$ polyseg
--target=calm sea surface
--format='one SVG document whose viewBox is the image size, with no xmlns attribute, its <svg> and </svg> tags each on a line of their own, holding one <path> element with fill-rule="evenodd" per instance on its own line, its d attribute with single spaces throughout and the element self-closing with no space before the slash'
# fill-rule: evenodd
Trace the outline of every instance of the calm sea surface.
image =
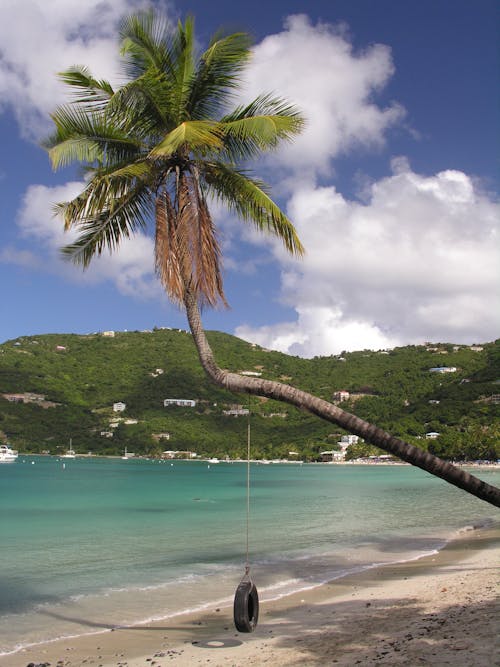
<svg viewBox="0 0 500 667">
<path fill-rule="evenodd" d="M 182 612 L 231 601 L 244 569 L 246 550 L 246 465 L 237 463 L 170 462 L 111 459 L 61 460 L 49 457 L 20 456 L 16 463 L 0 465 L 0 654 L 54 638 L 99 632 L 115 626 L 174 616 Z M 267 465 L 251 464 L 250 554 L 251 572 L 263 601 L 305 588 L 380 563 L 415 558 L 435 550 L 467 526 L 488 524 L 500 519 L 495 508 L 411 466 L 354 466 L 275 464 Z M 476 471 L 477 476 L 499 486 L 500 470 Z"/>
</svg>

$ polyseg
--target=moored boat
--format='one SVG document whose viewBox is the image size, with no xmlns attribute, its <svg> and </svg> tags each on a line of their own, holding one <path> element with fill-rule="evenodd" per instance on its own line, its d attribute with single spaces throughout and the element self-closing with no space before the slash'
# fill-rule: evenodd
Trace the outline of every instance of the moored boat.
<svg viewBox="0 0 500 667">
<path fill-rule="evenodd" d="M 70 437 L 70 442 L 69 449 L 67 450 L 65 454 L 61 455 L 61 458 L 69 458 L 73 459 L 76 458 L 76 453 L 72 448 L 72 440 Z"/>
<path fill-rule="evenodd" d="M 6 445 L 0 445 L 0 463 L 8 463 L 15 462 L 18 457 L 18 452 Z"/>
</svg>

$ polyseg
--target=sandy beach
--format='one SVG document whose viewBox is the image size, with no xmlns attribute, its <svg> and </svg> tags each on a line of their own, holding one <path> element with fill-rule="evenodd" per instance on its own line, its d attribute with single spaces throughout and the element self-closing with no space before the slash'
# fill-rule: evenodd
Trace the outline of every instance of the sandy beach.
<svg viewBox="0 0 500 667">
<path fill-rule="evenodd" d="M 146 626 L 110 629 L 103 618 L 88 619 L 89 632 L 95 629 L 96 634 L 37 646 L 0 658 L 0 667 L 26 667 L 30 664 L 57 667 L 151 667 L 205 665 L 212 667 L 251 665 L 415 665 L 489 667 L 500 664 L 499 642 L 500 620 L 498 597 L 498 565 L 500 561 L 500 530 L 470 530 L 437 554 L 410 562 L 376 568 L 340 579 L 311 590 L 261 604 L 258 629 L 252 634 L 238 634 L 232 623 L 232 608 L 215 608 L 193 615 L 185 615 Z"/>
</svg>

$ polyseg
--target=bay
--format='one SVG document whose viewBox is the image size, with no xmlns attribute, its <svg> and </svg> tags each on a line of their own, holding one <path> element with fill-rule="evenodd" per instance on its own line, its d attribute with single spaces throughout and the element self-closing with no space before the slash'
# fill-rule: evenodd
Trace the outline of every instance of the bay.
<svg viewBox="0 0 500 667">
<path fill-rule="evenodd" d="M 0 655 L 57 638 L 106 631 L 110 628 L 170 617 L 191 610 L 229 603 L 244 572 L 246 557 L 246 464 L 97 458 L 64 460 L 53 457 L 20 456 L 18 462 L 0 466 Z M 417 558 L 437 550 L 458 533 L 474 526 L 493 525 L 499 519 L 495 508 L 418 469 L 404 465 L 251 464 L 249 552 L 252 574 L 263 602 L 378 564 Z M 500 484 L 499 469 L 473 471 L 491 484 Z"/>
</svg>

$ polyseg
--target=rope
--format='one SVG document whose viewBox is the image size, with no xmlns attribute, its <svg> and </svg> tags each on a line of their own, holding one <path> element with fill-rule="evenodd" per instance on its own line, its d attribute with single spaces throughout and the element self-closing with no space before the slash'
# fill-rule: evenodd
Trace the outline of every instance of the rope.
<svg viewBox="0 0 500 667">
<path fill-rule="evenodd" d="M 250 417 L 250 411 L 249 409 L 247 424 L 247 492 L 246 523 L 246 556 L 245 575 L 248 575 L 250 570 L 249 557 L 249 533 L 250 511 L 250 448 L 251 440 Z"/>
</svg>

